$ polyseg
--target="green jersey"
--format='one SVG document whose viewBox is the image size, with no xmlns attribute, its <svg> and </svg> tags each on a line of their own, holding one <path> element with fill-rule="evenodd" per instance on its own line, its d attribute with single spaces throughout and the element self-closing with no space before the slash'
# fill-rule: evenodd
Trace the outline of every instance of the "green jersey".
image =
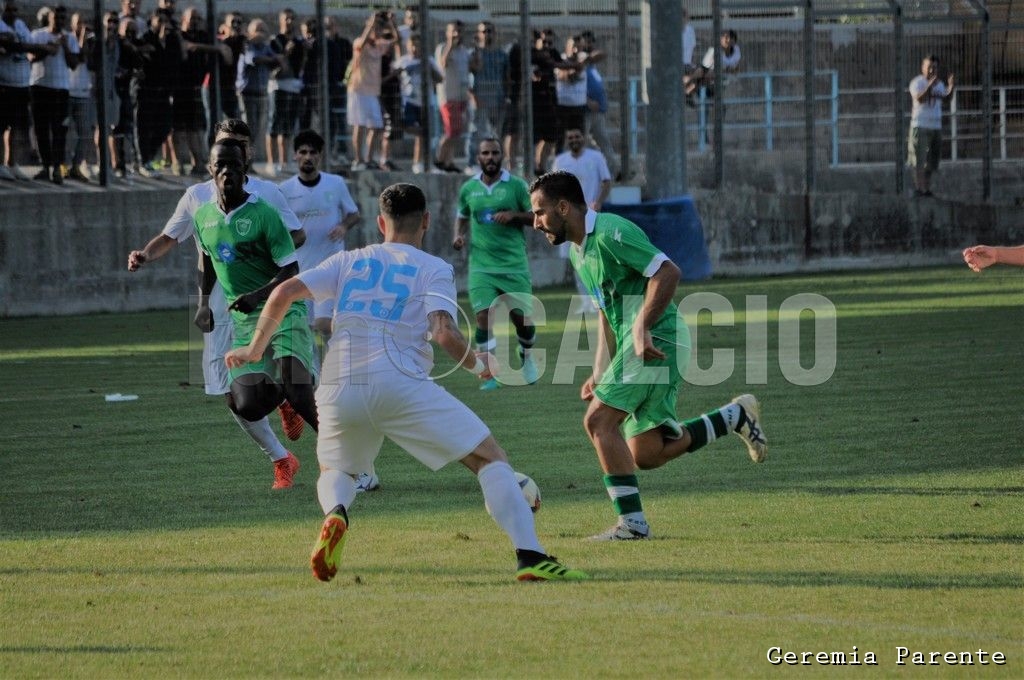
<svg viewBox="0 0 1024 680">
<path fill-rule="evenodd" d="M 524 231 L 521 225 L 500 224 L 493 221 L 493 213 L 505 211 L 531 212 L 528 187 L 524 180 L 503 170 L 498 180 L 491 187 L 484 184 L 479 173 L 462 185 L 458 200 L 458 216 L 470 220 L 470 241 L 469 270 L 480 273 L 516 274 L 529 272 Z"/>
<path fill-rule="evenodd" d="M 586 219 L 586 233 L 582 246 L 571 245 L 570 260 L 581 280 L 604 313 L 615 335 L 618 354 L 632 346 L 631 329 L 641 308 L 649 277 L 653 275 L 668 258 L 653 245 L 645 233 L 631 221 L 613 214 L 588 211 Z M 677 343 L 677 307 L 671 302 L 651 330 L 651 336 L 672 344 Z"/>
<path fill-rule="evenodd" d="M 273 279 L 281 267 L 297 261 L 293 241 L 277 210 L 253 193 L 242 205 L 225 215 L 215 201 L 203 205 L 195 212 L 194 223 L 196 239 L 203 251 L 210 256 L 218 281 L 222 284 L 229 306 L 241 295 L 263 287 Z M 245 317 L 239 313 L 233 313 L 233 318 Z"/>
</svg>

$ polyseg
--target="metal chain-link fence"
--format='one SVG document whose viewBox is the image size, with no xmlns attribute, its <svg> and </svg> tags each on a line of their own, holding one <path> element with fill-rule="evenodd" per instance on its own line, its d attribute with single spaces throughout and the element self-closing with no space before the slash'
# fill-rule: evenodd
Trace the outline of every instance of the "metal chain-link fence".
<svg viewBox="0 0 1024 680">
<path fill-rule="evenodd" d="M 83 73 L 72 73 L 66 115 L 62 120 L 34 72 L 46 69 L 47 55 L 31 55 L 33 74 L 28 89 L 35 135 L 24 139 L 14 125 L 8 167 L 19 162 L 63 167 L 65 174 L 92 167 L 104 184 L 117 176 L 174 172 L 202 177 L 212 121 L 233 115 L 247 120 L 253 129 L 255 170 L 271 176 L 288 172 L 292 151 L 283 145 L 301 127 L 312 126 L 328 137 L 328 168 L 353 172 L 381 163 L 388 169 L 443 172 L 474 164 L 473 141 L 485 132 L 505 139 L 512 168 L 528 176 L 547 169 L 568 125 L 582 125 L 622 182 L 646 183 L 646 158 L 673 145 L 681 148 L 687 183 L 716 189 L 742 183 L 758 185 L 757 173 L 787 176 L 770 184 L 804 192 L 818 189 L 829 169 L 856 166 L 877 169 L 879 191 L 907 191 L 906 150 L 911 103 L 907 88 L 927 54 L 940 59 L 942 77 L 955 74 L 956 91 L 943 108 L 942 161 L 974 164 L 983 199 L 1008 197 L 1015 189 L 993 181 L 993 166 L 1021 163 L 1024 148 L 1024 5 L 976 0 L 809 0 L 803 4 L 748 0 L 702 0 L 680 3 L 690 17 L 672 50 L 683 49 L 677 82 L 652 82 L 642 55 L 669 50 L 663 29 L 655 43 L 642 31 L 644 3 L 637 0 L 481 0 L 474 2 L 293 2 L 289 27 L 280 24 L 283 6 L 240 0 L 185 6 L 170 0 L 68 2 L 67 27 L 38 24 L 39 5 L 6 4 L 5 26 L 21 19 L 43 45 L 66 29 L 81 43 Z M 399 63 L 389 79 L 393 50 L 382 54 L 381 126 L 351 127 L 351 45 L 380 11 L 392 12 L 401 42 L 410 30 L 420 38 L 419 55 L 444 53 L 450 24 L 461 21 L 461 45 L 501 51 L 470 79 L 433 87 L 405 79 Z M 650 123 L 670 115 L 685 118 L 685 139 L 647 139 Z M 684 77 L 693 84 L 681 110 L 654 110 L 650 94 L 684 86 Z M 13 52 L 0 42 L 0 74 L 6 94 L 22 84 L 11 80 Z M 405 101 L 426 102 L 418 111 L 403 105 L 402 81 L 406 84 Z M 735 45 L 723 49 L 723 34 L 732 34 Z M 422 138 L 420 154 L 414 157 L 416 136 Z M 462 111 L 445 103 L 466 101 Z M 558 80 L 569 70 L 570 87 Z M 63 125 L 67 140 L 52 131 Z"/>
</svg>

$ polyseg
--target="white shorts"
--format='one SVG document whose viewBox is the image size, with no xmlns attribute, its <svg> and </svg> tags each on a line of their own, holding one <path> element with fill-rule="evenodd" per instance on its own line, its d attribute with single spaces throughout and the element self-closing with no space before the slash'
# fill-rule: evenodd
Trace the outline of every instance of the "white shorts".
<svg viewBox="0 0 1024 680">
<path fill-rule="evenodd" d="M 351 475 L 372 471 L 385 437 L 389 438 L 419 461 L 434 471 L 469 454 L 491 434 L 484 422 L 464 404 L 434 382 L 395 372 L 373 374 L 359 379 L 359 384 L 348 382 L 321 384 L 316 393 L 319 421 L 317 455 L 321 468 L 338 470 Z"/>
<path fill-rule="evenodd" d="M 230 392 L 230 378 L 224 358 L 227 352 L 231 350 L 233 342 L 233 327 L 224 292 L 219 282 L 214 285 L 210 298 L 210 306 L 214 321 L 214 330 L 210 333 L 204 333 L 203 367 L 206 395 L 222 395 Z"/>
<path fill-rule="evenodd" d="M 351 126 L 357 126 L 375 129 L 384 129 L 384 123 L 379 97 L 349 92 L 347 104 L 347 123 Z"/>
</svg>

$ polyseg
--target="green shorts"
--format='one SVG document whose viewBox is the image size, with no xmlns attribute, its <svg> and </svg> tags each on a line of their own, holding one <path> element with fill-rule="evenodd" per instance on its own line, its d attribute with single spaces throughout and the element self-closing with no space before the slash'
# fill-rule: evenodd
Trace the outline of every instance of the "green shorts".
<svg viewBox="0 0 1024 680">
<path fill-rule="evenodd" d="M 937 170 L 939 166 L 942 135 L 939 129 L 912 128 L 908 140 L 908 165 L 917 169 Z"/>
<path fill-rule="evenodd" d="M 272 337 L 268 348 L 261 361 L 230 369 L 229 374 L 232 381 L 243 375 L 259 373 L 267 374 L 274 382 L 280 382 L 281 377 L 273 360 L 288 356 L 292 356 L 298 359 L 312 375 L 315 365 L 313 353 L 314 349 L 314 341 L 308 321 L 308 311 L 303 301 L 291 305 L 282 323 Z M 233 348 L 243 347 L 249 344 L 261 311 L 262 307 L 247 315 L 232 312 L 234 332 Z"/>
<path fill-rule="evenodd" d="M 623 435 L 627 440 L 656 428 L 665 428 L 667 436 L 676 438 L 682 435 L 682 427 L 677 418 L 677 404 L 678 392 L 690 358 L 690 349 L 688 345 L 676 345 L 655 338 L 655 345 L 667 356 L 660 360 L 649 360 L 645 362 L 634 356 L 631 344 L 619 349 L 594 391 L 596 398 L 605 404 L 628 414 L 621 427 Z"/>
<path fill-rule="evenodd" d="M 475 273 L 471 271 L 468 278 L 468 295 L 474 313 L 488 309 L 498 296 L 505 294 L 510 298 L 509 303 L 510 309 L 520 308 L 525 316 L 532 315 L 532 306 L 533 300 L 531 279 L 529 273 L 513 274 Z"/>
</svg>

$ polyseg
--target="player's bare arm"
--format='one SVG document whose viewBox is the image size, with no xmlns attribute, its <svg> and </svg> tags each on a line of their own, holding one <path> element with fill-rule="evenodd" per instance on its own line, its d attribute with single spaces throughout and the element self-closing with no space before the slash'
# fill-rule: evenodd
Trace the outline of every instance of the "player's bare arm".
<svg viewBox="0 0 1024 680">
<path fill-rule="evenodd" d="M 995 247 L 984 245 L 977 245 L 963 250 L 964 260 L 972 270 L 978 272 L 992 265 L 1001 263 L 1016 266 L 1024 266 L 1024 246 L 1008 247 Z"/>
<path fill-rule="evenodd" d="M 148 242 L 142 250 L 134 250 L 129 253 L 128 260 L 128 270 L 133 272 L 136 271 L 146 263 L 160 258 L 164 256 L 177 245 L 177 240 L 163 234 L 159 234 Z"/>
<path fill-rule="evenodd" d="M 258 320 L 249 345 L 232 350 L 225 355 L 225 361 L 229 368 L 235 368 L 250 362 L 260 361 L 271 338 L 280 325 L 291 305 L 298 300 L 312 298 L 312 293 L 300 279 L 292 277 L 285 280 L 271 292 Z"/>
<path fill-rule="evenodd" d="M 493 356 L 488 353 L 481 353 L 475 354 L 471 351 L 468 343 L 449 313 L 442 311 L 435 311 L 428 314 L 428 321 L 431 338 L 436 343 L 454 360 L 463 368 L 473 373 L 481 380 L 490 380 L 496 373 L 496 362 Z"/>
<path fill-rule="evenodd" d="M 229 309 L 247 314 L 253 311 L 262 302 L 268 299 L 272 292 L 282 283 L 298 274 L 299 270 L 297 261 L 280 268 L 274 278 L 261 288 L 239 296 L 229 307 Z"/>
<path fill-rule="evenodd" d="M 211 333 L 214 329 L 214 321 L 212 311 L 209 305 L 209 300 L 216 281 L 216 274 L 213 268 L 212 261 L 207 253 L 202 253 L 199 259 L 197 269 L 199 293 L 198 307 L 194 319 L 194 324 L 204 333 Z"/>
<path fill-rule="evenodd" d="M 462 249 L 466 243 L 466 236 L 469 224 L 469 219 L 461 216 L 456 218 L 455 225 L 454 224 L 452 247 L 457 251 Z"/>
<path fill-rule="evenodd" d="M 673 263 L 666 259 L 648 282 L 641 311 L 632 329 L 635 355 L 647 359 L 665 359 L 665 354 L 654 346 L 650 329 L 661 317 L 671 302 L 677 288 L 681 270 Z"/>
<path fill-rule="evenodd" d="M 494 221 L 500 224 L 518 226 L 529 226 L 533 224 L 534 217 L 532 212 L 506 211 L 500 211 L 493 214 Z"/>
<path fill-rule="evenodd" d="M 361 214 L 357 212 L 346 215 L 339 224 L 328 233 L 328 237 L 332 240 L 337 241 L 344 239 L 348 231 L 362 219 Z"/>
<path fill-rule="evenodd" d="M 617 349 L 615 337 L 607 318 L 603 311 L 599 310 L 600 324 L 598 328 L 598 341 L 595 350 L 592 375 L 584 383 L 581 388 L 580 396 L 583 401 L 590 401 L 593 397 L 593 389 L 607 369 Z"/>
</svg>

